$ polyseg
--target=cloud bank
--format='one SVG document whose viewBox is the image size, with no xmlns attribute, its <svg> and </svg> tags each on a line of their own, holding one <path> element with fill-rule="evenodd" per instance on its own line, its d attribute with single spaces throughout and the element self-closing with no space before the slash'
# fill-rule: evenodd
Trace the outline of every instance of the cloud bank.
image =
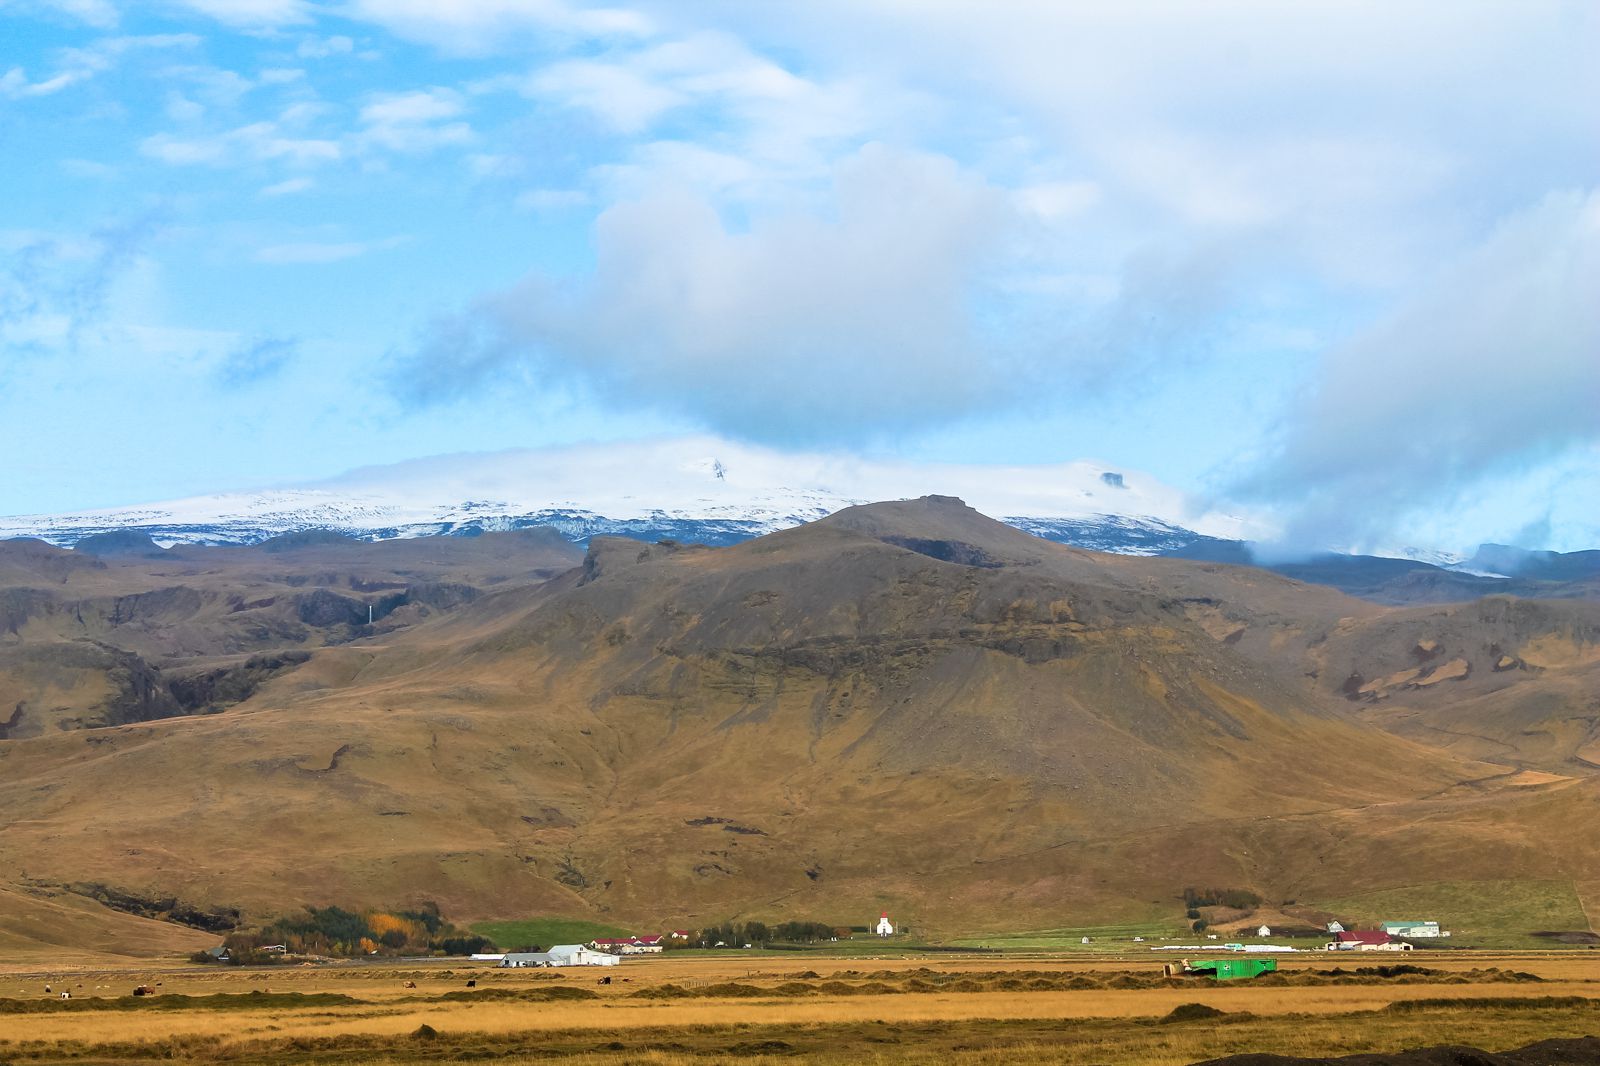
<svg viewBox="0 0 1600 1066">
<path fill-rule="evenodd" d="M 395 372 L 403 393 L 418 403 L 453 399 L 514 372 L 537 379 L 577 379 L 617 401 L 668 410 L 749 439 L 793 442 L 856 437 L 935 424 L 1014 399 L 1018 385 L 1003 345 L 986 338 L 974 313 L 972 287 L 977 268 L 1008 223 L 1005 196 L 945 158 L 870 145 L 838 167 L 830 196 L 818 213 L 761 218 L 742 231 L 732 229 L 705 199 L 683 190 L 611 207 L 595 223 L 597 264 L 591 277 L 572 284 L 540 275 L 481 300 L 467 312 L 437 322 L 417 349 L 402 357 Z"/>
<path fill-rule="evenodd" d="M 1539 462 L 1600 442 L 1600 191 L 1557 193 L 1504 221 L 1489 238 L 1383 321 L 1325 353 L 1312 385 L 1284 416 L 1281 449 L 1238 486 L 1240 493 L 1288 506 L 1285 540 L 1290 546 L 1370 542 L 1390 529 L 1395 518 L 1434 500 L 1472 493 L 1492 478 L 1513 477 Z"/>
</svg>

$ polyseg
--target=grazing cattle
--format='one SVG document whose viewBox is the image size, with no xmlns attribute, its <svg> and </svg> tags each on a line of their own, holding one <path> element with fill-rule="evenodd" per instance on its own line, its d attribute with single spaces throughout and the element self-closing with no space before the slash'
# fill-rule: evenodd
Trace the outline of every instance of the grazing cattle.
<svg viewBox="0 0 1600 1066">
<path fill-rule="evenodd" d="M 71 992 L 65 990 L 60 993 L 60 999 L 66 1000 L 71 998 Z"/>
<path fill-rule="evenodd" d="M 409 981 L 409 980 L 405 982 L 404 987 L 409 989 L 413 989 L 417 987 L 414 981 Z"/>
<path fill-rule="evenodd" d="M 148 985 L 140 985 L 135 987 L 132 994 L 137 997 L 142 996 L 152 996 L 156 994 L 155 988 Z"/>
<path fill-rule="evenodd" d="M 476 983 L 475 979 L 466 981 L 466 987 L 471 988 L 476 987 Z"/>
</svg>

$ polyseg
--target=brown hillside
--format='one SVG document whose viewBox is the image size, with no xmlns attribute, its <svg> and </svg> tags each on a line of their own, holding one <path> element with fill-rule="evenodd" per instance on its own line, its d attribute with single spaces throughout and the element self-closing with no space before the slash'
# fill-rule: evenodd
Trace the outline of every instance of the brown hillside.
<svg viewBox="0 0 1600 1066">
<path fill-rule="evenodd" d="M 328 534 L 283 536 L 249 548 L 125 549 L 101 556 L 25 540 L 0 542 L 0 739 L 36 736 L 59 729 L 114 725 L 217 710 L 247 698 L 264 680 L 305 660 L 307 650 L 395 631 L 459 607 L 494 589 L 536 584 L 572 566 L 581 556 L 550 529 L 475 537 L 365 543 Z"/>
<path fill-rule="evenodd" d="M 1344 691 L 1351 671 L 1376 676 L 1426 613 L 1390 610 L 1254 569 L 1102 555 L 1043 543 L 943 497 L 850 509 L 821 522 L 724 549 L 596 540 L 582 565 L 545 584 L 506 587 L 394 631 L 318 649 L 224 713 L 0 741 L 0 866 L 46 882 L 94 881 L 262 913 L 306 903 L 435 900 L 460 919 L 551 912 L 645 922 L 792 915 L 838 921 L 889 905 L 923 929 L 949 932 L 1066 924 L 1171 910 L 1184 884 L 1235 885 L 1302 901 L 1443 879 L 1519 877 L 1600 881 L 1600 849 L 1571 839 L 1570 825 L 1595 813 L 1600 782 L 1578 773 L 1528 786 L 1477 751 L 1449 751 L 1384 732 L 1366 716 L 1377 707 Z M 1586 631 L 1562 603 L 1500 632 L 1505 655 L 1585 658 Z M 1507 671 L 1504 691 L 1537 703 L 1569 666 Z M 1404 692 L 1407 700 L 1480 681 L 1471 673 Z M 1461 641 L 1489 623 L 1463 613 Z M 1450 663 L 1457 636 L 1438 636 Z"/>
</svg>

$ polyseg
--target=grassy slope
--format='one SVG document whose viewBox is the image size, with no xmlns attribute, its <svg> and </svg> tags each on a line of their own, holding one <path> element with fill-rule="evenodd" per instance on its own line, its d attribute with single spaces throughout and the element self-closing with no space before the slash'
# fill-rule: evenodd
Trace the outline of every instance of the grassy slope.
<svg viewBox="0 0 1600 1066">
<path fill-rule="evenodd" d="M 471 927 L 472 931 L 494 941 L 502 950 L 513 950 L 536 943 L 545 949 L 558 944 L 586 943 L 600 937 L 613 937 L 636 935 L 635 931 L 588 921 L 558 918 L 538 918 L 524 920 L 479 922 Z"/>
<path fill-rule="evenodd" d="M 136 957 L 187 954 L 220 943 L 220 936 L 182 926 L 115 911 L 83 897 L 65 893 L 28 892 L 0 887 L 0 959 L 9 962 L 93 961 L 120 956 Z"/>
<path fill-rule="evenodd" d="M 1565 881 L 1448 881 L 1366 893 L 1323 902 L 1320 906 L 1364 925 L 1389 920 L 1436 920 L 1454 935 L 1440 945 L 1506 948 L 1550 948 L 1562 946 L 1550 939 L 1530 936 L 1535 931 L 1588 931 L 1589 923 L 1572 884 Z"/>
</svg>

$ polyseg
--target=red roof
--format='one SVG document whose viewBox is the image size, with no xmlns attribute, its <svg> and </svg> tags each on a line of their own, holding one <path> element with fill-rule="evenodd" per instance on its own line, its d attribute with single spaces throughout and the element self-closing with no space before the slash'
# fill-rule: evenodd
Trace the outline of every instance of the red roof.
<svg viewBox="0 0 1600 1066">
<path fill-rule="evenodd" d="M 1342 943 L 1354 943 L 1376 945 L 1381 945 L 1389 943 L 1391 938 L 1387 933 L 1379 931 L 1363 932 L 1344 931 L 1335 934 L 1335 942 Z"/>
<path fill-rule="evenodd" d="M 644 945 L 653 945 L 658 943 L 664 938 L 660 935 L 634 937 L 634 942 Z"/>
</svg>

